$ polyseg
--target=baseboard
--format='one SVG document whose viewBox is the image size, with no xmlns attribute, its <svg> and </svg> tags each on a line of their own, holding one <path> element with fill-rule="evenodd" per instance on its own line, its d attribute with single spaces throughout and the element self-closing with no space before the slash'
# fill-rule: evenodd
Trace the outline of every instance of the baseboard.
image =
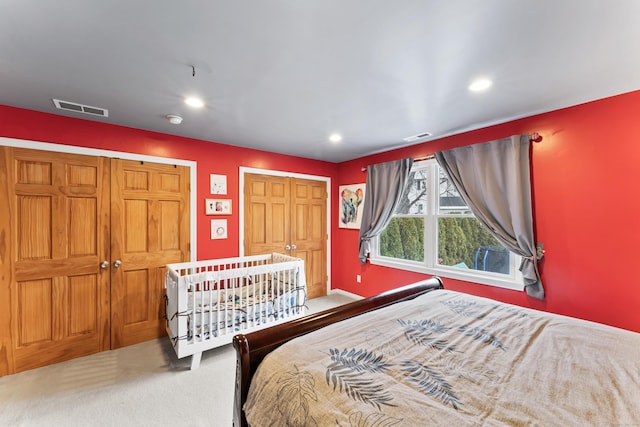
<svg viewBox="0 0 640 427">
<path fill-rule="evenodd" d="M 364 298 L 365 297 L 349 292 L 345 291 L 341 289 L 332 289 L 331 291 L 330 289 L 330 294 L 338 294 L 342 295 L 355 299 L 359 300 Z"/>
</svg>

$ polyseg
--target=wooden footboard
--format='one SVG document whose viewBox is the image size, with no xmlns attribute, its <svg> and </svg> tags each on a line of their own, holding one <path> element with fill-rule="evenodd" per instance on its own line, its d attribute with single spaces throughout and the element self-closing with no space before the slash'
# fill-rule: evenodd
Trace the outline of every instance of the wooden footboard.
<svg viewBox="0 0 640 427">
<path fill-rule="evenodd" d="M 233 343 L 237 355 L 233 423 L 234 427 L 249 427 L 242 409 L 246 400 L 251 380 L 258 366 L 266 355 L 289 340 L 336 322 L 385 306 L 401 301 L 410 299 L 435 289 L 443 289 L 442 280 L 437 277 L 433 278 L 331 309 L 245 335 L 241 334 L 234 336 Z"/>
</svg>

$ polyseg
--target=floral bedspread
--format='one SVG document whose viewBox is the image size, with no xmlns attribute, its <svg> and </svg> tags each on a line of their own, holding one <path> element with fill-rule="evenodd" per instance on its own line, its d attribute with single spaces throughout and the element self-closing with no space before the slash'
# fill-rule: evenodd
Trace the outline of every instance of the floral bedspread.
<svg viewBox="0 0 640 427">
<path fill-rule="evenodd" d="M 436 290 L 420 297 L 337 323 L 289 342 L 267 356 L 256 372 L 244 410 L 250 426 L 463 426 L 472 425 L 495 426 L 533 425 L 548 426 L 590 425 L 607 426 L 640 426 L 640 334 L 571 318 L 545 313 L 445 290 Z"/>
</svg>

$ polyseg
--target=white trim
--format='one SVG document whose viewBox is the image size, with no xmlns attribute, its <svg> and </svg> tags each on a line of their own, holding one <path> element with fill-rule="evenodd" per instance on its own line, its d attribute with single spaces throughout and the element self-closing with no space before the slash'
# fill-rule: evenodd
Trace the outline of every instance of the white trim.
<svg viewBox="0 0 640 427">
<path fill-rule="evenodd" d="M 246 173 L 267 175 L 273 176 L 292 177 L 320 181 L 324 181 L 326 184 L 327 197 L 326 208 L 327 213 L 326 217 L 327 243 L 326 241 L 327 254 L 326 258 L 327 278 L 327 295 L 331 290 L 331 208 L 331 177 L 304 174 L 289 172 L 273 170 L 255 168 L 240 166 L 239 171 L 239 222 L 238 226 L 239 230 L 239 256 L 244 256 L 244 176 Z"/>
<path fill-rule="evenodd" d="M 140 154 L 120 152 L 109 150 L 82 147 L 53 143 L 41 142 L 3 137 L 0 137 L 0 146 L 7 146 L 54 152 L 85 155 L 91 156 L 123 159 L 128 160 L 142 161 L 152 163 L 178 165 L 190 168 L 190 253 L 192 262 L 197 260 L 197 212 L 196 208 L 197 204 L 197 162 L 193 161 L 152 156 Z"/>
<path fill-rule="evenodd" d="M 116 158 L 128 160 L 143 161 L 162 164 L 173 164 L 190 167 L 198 165 L 195 161 L 167 158 L 147 155 L 84 147 L 59 144 L 55 143 L 40 142 L 0 137 L 0 145 L 57 152 Z"/>
<path fill-rule="evenodd" d="M 428 267 L 423 263 L 406 261 L 385 257 L 370 257 L 370 264 L 431 275 L 459 280 L 508 289 L 522 291 L 524 287 L 519 270 L 516 267 L 516 280 L 511 276 L 481 272 L 471 269 L 467 270 L 453 267 Z M 513 262 L 510 267 L 513 269 Z M 515 259 L 515 256 L 510 257 Z"/>
<path fill-rule="evenodd" d="M 342 290 L 343 289 L 332 289 L 329 294 L 331 295 L 336 294 L 337 294 L 349 297 L 356 300 L 361 300 L 366 298 L 357 294 Z"/>
</svg>

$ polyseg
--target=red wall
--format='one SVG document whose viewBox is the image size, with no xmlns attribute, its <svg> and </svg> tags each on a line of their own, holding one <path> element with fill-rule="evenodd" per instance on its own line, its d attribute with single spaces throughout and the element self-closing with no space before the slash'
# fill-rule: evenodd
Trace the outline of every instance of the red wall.
<svg viewBox="0 0 640 427">
<path fill-rule="evenodd" d="M 444 278 L 445 288 L 488 297 L 524 306 L 536 308 L 612 325 L 640 332 L 640 284 L 636 278 L 640 264 L 640 202 L 636 188 L 640 182 L 640 134 L 637 126 L 640 109 L 640 91 L 638 91 L 408 147 L 339 164 L 338 179 L 334 182 L 333 199 L 338 200 L 338 185 L 365 182 L 366 174 L 360 169 L 367 165 L 407 157 L 417 157 L 445 149 L 502 138 L 514 134 L 537 132 L 545 139 L 532 147 L 533 196 L 537 241 L 545 243 L 546 255 L 540 266 L 546 297 L 544 301 L 535 300 L 524 293 Z M 333 225 L 333 285 L 346 291 L 367 296 L 421 279 L 424 275 L 367 264 L 361 265 L 358 259 L 358 231 L 338 228 L 336 220 Z M 356 274 L 362 275 L 362 284 L 356 284 Z"/>
<path fill-rule="evenodd" d="M 145 131 L 86 120 L 65 117 L 5 106 L 0 106 L 0 136 L 35 141 L 102 149 L 194 161 L 197 161 L 197 259 L 208 259 L 238 256 L 239 248 L 239 166 L 284 171 L 318 176 L 329 177 L 334 181 L 337 171 L 337 164 L 277 154 L 227 145 Z M 210 240 L 210 221 L 212 217 L 204 215 L 204 199 L 211 196 L 209 192 L 209 177 L 211 173 L 227 175 L 228 198 L 232 199 L 232 215 L 220 218 L 228 218 L 228 239 Z"/>
<path fill-rule="evenodd" d="M 635 184 L 640 181 L 640 143 L 635 124 L 640 106 L 640 91 L 478 130 L 339 164 L 310 160 L 122 127 L 1 106 L 0 136 L 190 160 L 198 163 L 198 242 L 197 251 L 199 259 L 234 256 L 239 253 L 238 168 L 242 166 L 286 171 L 330 177 L 333 183 L 332 200 L 338 200 L 338 185 L 364 182 L 366 178 L 361 166 L 410 156 L 415 157 L 458 146 L 492 140 L 519 133 L 539 132 L 545 139 L 533 147 L 533 190 L 538 241 L 545 243 L 546 257 L 540 265 L 546 296 L 544 302 L 529 298 L 524 293 L 449 279 L 444 279 L 447 288 L 608 324 L 640 332 L 640 287 L 634 279 L 634 267 L 640 264 L 636 249 L 640 233 L 640 201 L 635 196 Z M 424 278 L 417 273 L 358 263 L 358 231 L 338 228 L 337 208 L 332 208 L 332 287 L 367 296 Z M 228 177 L 229 196 L 233 201 L 233 214 L 229 218 L 229 239 L 212 241 L 209 237 L 209 217 L 204 215 L 203 201 L 208 195 L 209 173 L 224 174 Z M 356 273 L 362 275 L 362 284 L 355 284 Z"/>
</svg>

